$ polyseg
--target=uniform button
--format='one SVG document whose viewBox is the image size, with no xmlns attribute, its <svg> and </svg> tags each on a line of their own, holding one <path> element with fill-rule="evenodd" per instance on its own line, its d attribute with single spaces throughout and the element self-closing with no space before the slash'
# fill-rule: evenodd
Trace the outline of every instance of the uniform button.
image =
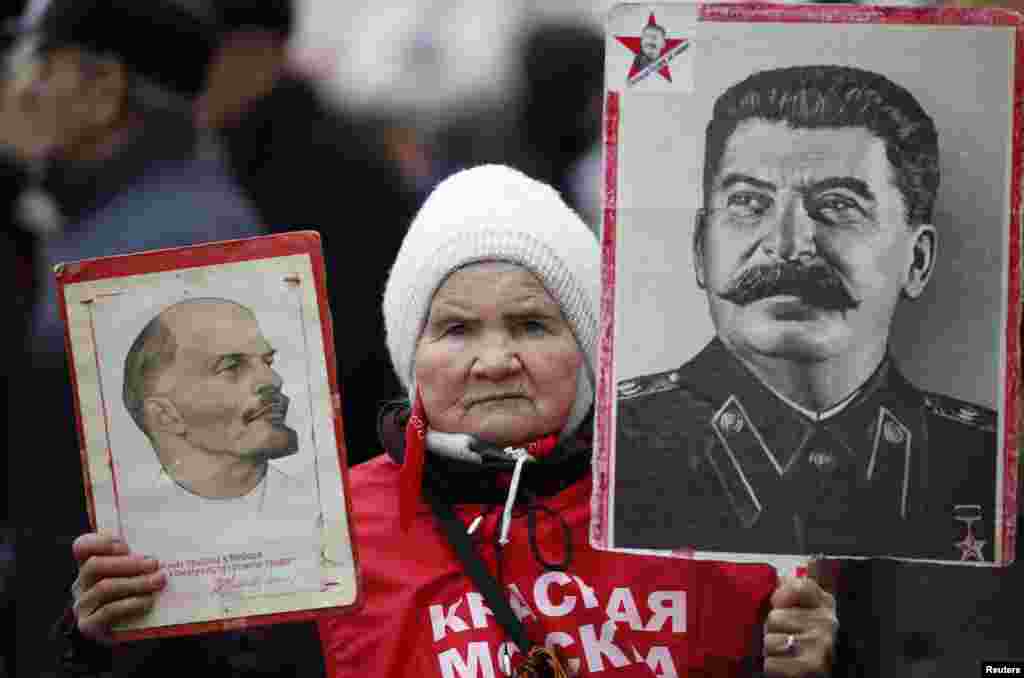
<svg viewBox="0 0 1024 678">
<path fill-rule="evenodd" d="M 898 445 L 903 443 L 905 439 L 905 434 L 901 427 L 895 422 L 891 420 L 886 420 L 883 427 L 884 436 L 887 442 L 894 445 Z"/>
<path fill-rule="evenodd" d="M 836 467 L 836 457 L 832 453 L 821 450 L 811 451 L 808 457 L 809 462 L 820 471 L 830 471 Z"/>
<path fill-rule="evenodd" d="M 741 415 L 736 411 L 731 409 L 724 412 L 719 419 L 720 426 L 725 433 L 735 434 L 743 430 L 744 423 Z"/>
<path fill-rule="evenodd" d="M 961 406 L 957 413 L 959 417 L 967 423 L 971 423 L 980 417 L 980 413 L 977 409 L 967 406 Z"/>
</svg>

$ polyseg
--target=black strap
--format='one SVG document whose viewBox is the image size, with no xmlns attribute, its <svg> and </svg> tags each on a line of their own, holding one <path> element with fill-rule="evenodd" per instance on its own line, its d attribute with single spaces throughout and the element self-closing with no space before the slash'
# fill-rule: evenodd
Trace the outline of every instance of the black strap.
<svg viewBox="0 0 1024 678">
<path fill-rule="evenodd" d="M 96 677 L 108 674 L 113 668 L 113 654 L 111 648 L 83 636 L 78 629 L 77 621 L 70 603 L 61 618 L 50 631 L 51 639 L 57 649 L 57 675 L 76 678 Z"/>
<path fill-rule="evenodd" d="M 463 565 L 465 570 L 485 599 L 490 609 L 507 634 L 516 644 L 524 656 L 528 654 L 533 645 L 526 633 L 526 629 L 515 614 L 495 578 L 489 573 L 485 564 L 477 552 L 472 539 L 450 505 L 442 499 L 438 489 L 439 481 L 428 465 L 424 470 L 424 495 L 445 534 Z"/>
</svg>

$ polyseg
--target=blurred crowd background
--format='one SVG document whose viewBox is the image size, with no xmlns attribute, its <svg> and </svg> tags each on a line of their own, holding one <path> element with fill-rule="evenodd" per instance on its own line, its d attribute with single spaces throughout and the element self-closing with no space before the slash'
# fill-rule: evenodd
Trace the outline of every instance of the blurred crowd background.
<svg viewBox="0 0 1024 678">
<path fill-rule="evenodd" d="M 14 292 L 7 370 L 8 397 L 7 498 L 1 543 L 3 619 L 13 621 L 17 599 L 17 633 L 0 634 L 5 675 L 46 676 L 53 666 L 45 635 L 67 603 L 67 587 L 76 575 L 69 544 L 88 528 L 72 398 L 51 270 L 57 262 L 214 240 L 315 228 L 322 234 L 343 399 L 348 462 L 354 465 L 378 453 L 375 427 L 377 404 L 401 394 L 387 358 L 378 306 L 384 281 L 408 222 L 431 187 L 455 170 L 484 162 L 505 162 L 556 186 L 596 230 L 599 226 L 601 182 L 599 149 L 603 76 L 603 16 L 613 3 L 608 0 L 293 0 L 123 0 L 111 3 L 126 14 L 103 17 L 92 27 L 54 27 L 52 45 L 26 37 L 25 30 L 46 8 L 46 2 L 5 0 L 0 14 L 4 68 L 0 84 L 0 213 L 3 219 L 2 265 Z M 87 79 L 75 82 L 61 48 L 61 30 L 84 31 L 128 68 L 119 72 L 102 58 L 74 65 Z M 170 40 L 144 18 L 159 5 L 176 5 L 180 32 L 203 30 L 201 37 Z"/>
</svg>

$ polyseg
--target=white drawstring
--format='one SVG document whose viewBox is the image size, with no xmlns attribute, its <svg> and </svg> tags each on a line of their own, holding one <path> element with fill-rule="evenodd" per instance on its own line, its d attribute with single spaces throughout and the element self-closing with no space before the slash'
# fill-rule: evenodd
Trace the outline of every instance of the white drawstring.
<svg viewBox="0 0 1024 678">
<path fill-rule="evenodd" d="M 483 456 L 469 448 L 475 439 L 467 434 L 445 433 L 429 430 L 426 441 L 428 449 L 445 457 L 478 464 L 483 463 Z M 512 513 L 515 502 L 523 466 L 526 462 L 536 460 L 523 448 L 508 447 L 503 450 L 506 457 L 515 461 L 512 477 L 502 516 L 502 522 L 499 543 L 504 546 L 508 541 Z M 467 529 L 467 534 L 472 534 L 478 529 L 483 517 L 482 513 L 475 518 Z"/>
<path fill-rule="evenodd" d="M 499 539 L 499 544 L 504 545 L 509 542 L 508 534 L 510 527 L 512 510 L 514 505 L 523 465 L 526 461 L 536 461 L 525 449 L 519 448 L 506 448 L 505 452 L 511 457 L 515 459 L 515 465 L 510 485 L 503 512 L 501 531 Z"/>
</svg>

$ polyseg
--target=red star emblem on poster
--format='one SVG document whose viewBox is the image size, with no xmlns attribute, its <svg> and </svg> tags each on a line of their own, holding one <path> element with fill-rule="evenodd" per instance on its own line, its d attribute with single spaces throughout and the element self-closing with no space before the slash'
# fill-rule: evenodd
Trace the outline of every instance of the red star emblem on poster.
<svg viewBox="0 0 1024 678">
<path fill-rule="evenodd" d="M 666 29 L 658 24 L 653 11 L 649 16 L 647 25 L 642 29 L 642 33 L 650 32 L 651 36 L 660 31 L 663 44 L 657 57 L 652 59 L 650 54 L 644 52 L 644 41 L 645 35 L 635 36 L 614 36 L 618 41 L 636 55 L 636 58 L 631 66 L 628 76 L 631 79 L 645 67 L 646 63 L 652 63 L 681 45 L 688 42 L 686 38 L 668 38 Z M 672 78 L 667 60 L 657 71 L 666 81 L 671 82 Z"/>
</svg>

